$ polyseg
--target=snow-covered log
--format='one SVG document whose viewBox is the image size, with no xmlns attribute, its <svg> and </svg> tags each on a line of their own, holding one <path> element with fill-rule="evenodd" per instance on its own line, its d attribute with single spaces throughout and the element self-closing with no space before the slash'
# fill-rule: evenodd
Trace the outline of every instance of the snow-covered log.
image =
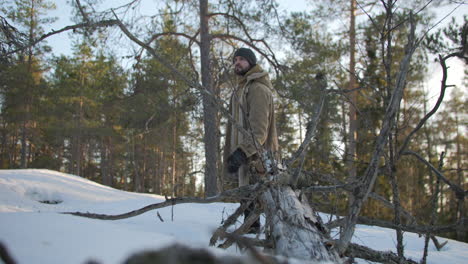
<svg viewBox="0 0 468 264">
<path fill-rule="evenodd" d="M 314 214 L 305 197 L 297 194 L 290 186 L 272 186 L 266 190 L 260 198 L 265 210 L 268 227 L 270 231 L 270 236 L 273 241 L 275 254 L 299 259 L 308 260 L 327 261 L 335 263 L 340 262 L 340 258 L 333 248 L 329 247 L 329 242 L 325 236 L 322 223 Z"/>
</svg>

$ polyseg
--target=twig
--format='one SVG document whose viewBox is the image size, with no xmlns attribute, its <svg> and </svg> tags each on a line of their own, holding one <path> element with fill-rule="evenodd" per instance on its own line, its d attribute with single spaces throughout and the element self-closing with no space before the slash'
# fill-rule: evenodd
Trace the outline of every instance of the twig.
<svg viewBox="0 0 468 264">
<path fill-rule="evenodd" d="M 157 215 L 161 222 L 165 222 L 164 221 L 160 214 L 159 213 L 158 211 L 157 214 Z"/>
<path fill-rule="evenodd" d="M 226 232 L 227 228 L 235 223 L 237 219 L 248 207 L 251 203 L 252 202 L 248 201 L 246 202 L 241 204 L 241 206 L 237 208 L 235 212 L 231 215 L 224 222 L 222 226 L 218 227 L 218 228 L 213 234 L 210 240 L 210 246 L 214 246 L 220 237 L 222 237 L 222 234 Z"/>
<path fill-rule="evenodd" d="M 249 229 L 255 221 L 257 221 L 259 217 L 261 212 L 258 208 L 254 208 L 256 209 L 250 213 L 250 214 L 241 226 L 233 232 L 232 233 L 233 235 L 238 236 L 247 233 Z M 231 246 L 235 241 L 229 238 L 227 238 L 227 240 L 222 244 L 217 247 L 225 249 Z"/>
</svg>

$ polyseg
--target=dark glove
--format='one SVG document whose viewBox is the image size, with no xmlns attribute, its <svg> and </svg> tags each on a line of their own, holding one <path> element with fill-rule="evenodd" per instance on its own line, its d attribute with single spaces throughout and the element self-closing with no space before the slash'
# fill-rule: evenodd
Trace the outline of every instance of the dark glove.
<svg viewBox="0 0 468 264">
<path fill-rule="evenodd" d="M 246 154 L 240 149 L 238 149 L 235 151 L 228 157 L 227 162 L 227 169 L 229 173 L 236 173 L 239 169 L 241 165 L 246 163 L 247 159 Z"/>
</svg>

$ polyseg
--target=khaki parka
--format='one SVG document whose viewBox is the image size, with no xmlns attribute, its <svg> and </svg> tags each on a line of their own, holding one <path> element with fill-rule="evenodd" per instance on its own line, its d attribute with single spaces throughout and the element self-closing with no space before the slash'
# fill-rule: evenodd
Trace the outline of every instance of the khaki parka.
<svg viewBox="0 0 468 264">
<path fill-rule="evenodd" d="M 276 155 L 278 151 L 278 141 L 276 128 L 273 98 L 273 88 L 267 73 L 258 64 L 240 78 L 236 89 L 231 96 L 230 105 L 230 112 L 236 122 L 244 127 L 251 135 L 247 137 L 243 134 L 230 122 L 228 122 L 226 134 L 226 140 L 224 152 L 224 162 L 229 155 L 239 148 L 246 154 L 248 161 L 259 160 L 257 148 L 254 143 L 251 136 L 252 134 L 260 145 L 260 151 L 271 151 Z M 248 174 L 249 164 L 242 166 L 239 171 L 239 186 L 249 184 Z"/>
</svg>

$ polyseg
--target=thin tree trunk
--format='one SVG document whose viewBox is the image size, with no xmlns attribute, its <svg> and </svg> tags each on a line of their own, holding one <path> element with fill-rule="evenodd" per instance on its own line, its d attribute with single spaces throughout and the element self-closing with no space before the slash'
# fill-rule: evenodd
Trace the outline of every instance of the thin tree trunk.
<svg viewBox="0 0 468 264">
<path fill-rule="evenodd" d="M 161 194 L 161 177 L 159 172 L 160 170 L 161 164 L 160 151 L 158 147 L 156 147 L 155 154 L 155 162 L 153 176 L 153 189 L 155 194 Z"/>
<path fill-rule="evenodd" d="M 205 195 L 209 197 L 217 194 L 217 164 L 218 157 L 216 141 L 217 133 L 216 121 L 217 111 L 214 99 L 204 93 L 203 98 L 204 133 L 205 157 Z M 208 9 L 208 0 L 200 0 L 200 37 L 201 43 L 200 47 L 201 55 L 201 64 L 202 84 L 205 89 L 213 95 L 213 84 L 211 74 L 210 56 L 211 38 L 208 22 L 209 18 Z"/>
<path fill-rule="evenodd" d="M 440 180 L 437 176 L 432 199 L 432 204 L 431 208 L 432 208 L 429 225 L 432 226 L 436 224 L 437 220 L 437 208 L 438 197 L 440 186 Z M 432 235 L 429 231 L 425 237 L 425 243 L 423 257 L 421 261 L 422 264 L 425 264 L 427 258 L 429 241 Z M 438 169 L 442 171 L 443 165 L 443 161 L 445 153 L 443 152 L 442 152 L 439 159 L 439 164 Z"/>
<path fill-rule="evenodd" d="M 462 150 L 460 142 L 459 125 L 458 114 L 456 114 L 455 119 L 457 131 L 456 140 L 456 153 L 457 153 L 456 157 L 458 182 L 458 186 L 463 187 L 465 179 L 463 170 L 462 159 L 461 161 L 462 154 Z M 463 218 L 465 213 L 464 204 L 464 197 L 459 197 L 455 195 L 457 202 L 457 216 L 456 216 L 458 223 L 458 227 L 456 233 L 457 240 L 464 241 L 466 233 L 463 230 Z"/>
<path fill-rule="evenodd" d="M 357 101 L 357 92 L 352 90 L 356 88 L 356 71 L 355 73 L 356 63 L 355 59 L 356 39 L 355 21 L 356 13 L 355 15 L 356 7 L 356 0 L 350 0 L 350 30 L 349 34 L 350 42 L 350 55 L 349 78 L 349 84 L 348 89 L 352 91 L 349 94 L 349 110 L 348 116 L 349 120 L 348 141 L 347 151 L 346 158 L 346 165 L 348 172 L 348 182 L 354 182 L 356 179 L 356 168 L 355 161 L 357 154 L 356 146 L 357 136 L 357 117 L 356 113 Z M 354 202 L 354 195 L 350 192 L 349 199 L 349 206 Z"/>
<path fill-rule="evenodd" d="M 175 111 L 174 116 L 174 120 L 172 130 L 173 141 L 172 148 L 172 172 L 171 170 L 172 177 L 171 188 L 172 193 L 172 197 L 175 197 L 179 195 L 178 191 L 175 189 L 179 188 L 177 187 L 176 170 L 176 154 L 177 134 L 177 114 Z"/>
<path fill-rule="evenodd" d="M 103 185 L 105 185 L 109 186 L 108 175 L 108 158 L 106 146 L 105 141 L 105 137 L 104 137 L 102 138 L 101 139 L 100 146 L 100 150 L 101 154 L 100 155 L 101 179 Z"/>
</svg>

